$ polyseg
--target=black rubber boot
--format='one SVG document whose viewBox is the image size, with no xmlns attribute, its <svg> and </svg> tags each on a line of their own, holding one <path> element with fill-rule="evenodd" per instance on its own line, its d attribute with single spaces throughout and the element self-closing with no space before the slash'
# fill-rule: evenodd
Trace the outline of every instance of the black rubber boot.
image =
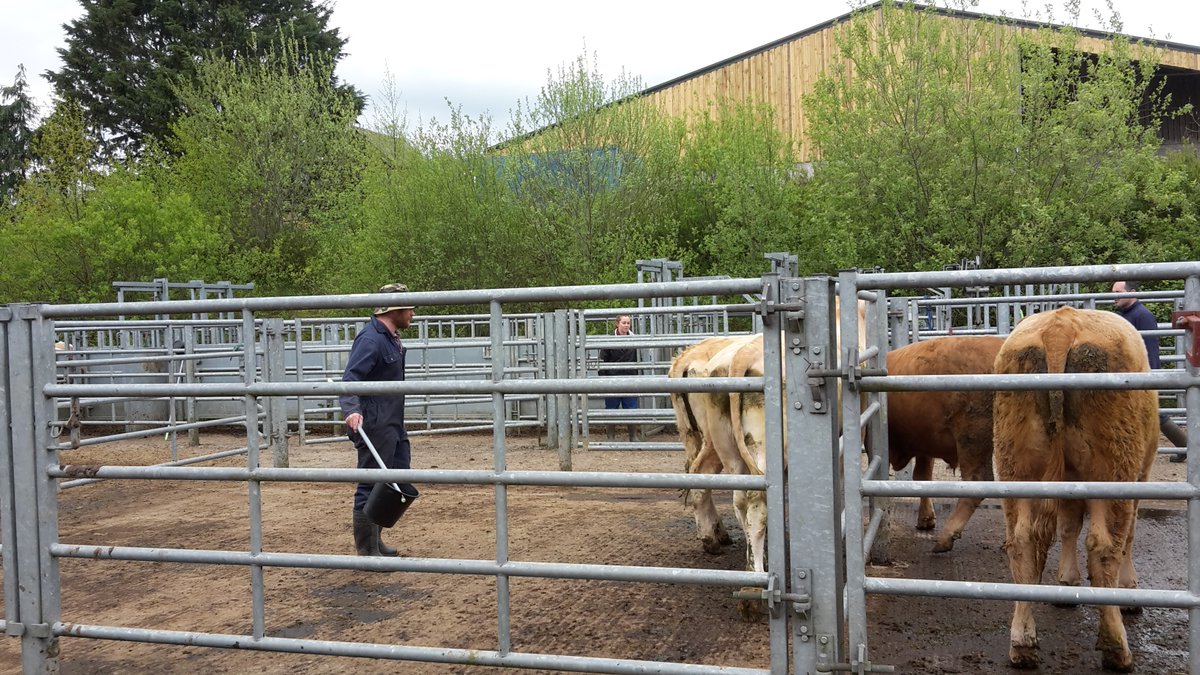
<svg viewBox="0 0 1200 675">
<path fill-rule="evenodd" d="M 376 540 L 379 555 L 383 556 L 394 557 L 399 555 L 398 550 L 385 544 L 381 538 L 382 527 L 378 525 L 373 524 L 374 528 L 375 542 Z"/>
<path fill-rule="evenodd" d="M 1175 447 L 1187 448 L 1187 436 L 1186 432 L 1175 424 L 1168 416 L 1161 420 L 1160 429 L 1164 435 L 1168 438 Z M 1181 463 L 1186 461 L 1186 453 L 1176 453 L 1170 457 L 1170 462 L 1177 463 Z"/>
<path fill-rule="evenodd" d="M 380 555 L 379 545 L 378 528 L 367 516 L 364 512 L 355 510 L 353 514 L 353 530 L 356 553 L 361 556 L 376 556 Z"/>
</svg>

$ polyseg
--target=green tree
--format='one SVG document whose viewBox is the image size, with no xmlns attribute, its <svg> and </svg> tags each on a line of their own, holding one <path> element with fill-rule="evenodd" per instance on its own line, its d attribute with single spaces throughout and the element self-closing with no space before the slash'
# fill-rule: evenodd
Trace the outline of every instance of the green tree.
<svg viewBox="0 0 1200 675">
<path fill-rule="evenodd" d="M 277 40 L 282 28 L 302 44 L 299 66 L 314 58 L 330 64 L 340 59 L 346 41 L 328 25 L 332 9 L 324 0 L 91 0 L 84 2 L 85 15 L 64 25 L 67 35 L 67 46 L 57 49 L 64 63 L 60 70 L 46 73 L 60 97 L 78 100 L 85 109 L 89 123 L 105 141 L 104 151 L 138 152 L 147 138 L 163 140 L 181 110 L 175 87 L 193 83 L 198 63 L 213 54 L 230 59 L 265 53 L 259 48 Z M 340 90 L 354 96 L 358 110 L 364 105 L 360 95 L 349 85 Z M 330 84 L 338 85 L 330 69 Z"/>
<path fill-rule="evenodd" d="M 36 169 L 21 187 L 9 222 L 0 225 L 0 250 L 5 251 L 6 264 L 0 267 L 0 302 L 32 301 L 67 302 L 114 300 L 113 280 L 144 280 L 164 276 L 179 278 L 213 278 L 215 252 L 227 248 L 217 230 L 186 193 L 172 188 L 166 177 L 166 158 L 151 147 L 142 162 L 130 161 L 100 166 L 91 159 L 95 149 L 84 128 L 82 108 L 72 102 L 60 102 L 41 128 L 33 146 L 39 160 Z"/>
<path fill-rule="evenodd" d="M 20 65 L 13 85 L 0 88 L 0 207 L 10 203 L 16 190 L 25 179 L 27 169 L 32 157 L 32 137 L 37 114 L 37 106 L 29 95 L 24 66 Z"/>
<path fill-rule="evenodd" d="M 227 278 L 254 280 L 266 293 L 311 292 L 310 260 L 316 251 L 316 233 L 323 214 L 339 201 L 342 192 L 356 188 L 366 149 L 364 135 L 353 126 L 358 111 L 354 97 L 332 85 L 333 60 L 306 57 L 299 42 L 285 39 L 263 54 L 255 53 L 234 60 L 218 59 L 200 64 L 194 82 L 178 89 L 184 112 L 173 127 L 174 176 L 209 216 L 224 227 L 231 247 L 223 257 Z"/>
<path fill-rule="evenodd" d="M 1079 48 L 1079 33 L 1071 29 L 1012 30 L 1001 22 L 951 20 L 925 8 L 884 2 L 879 12 L 855 15 L 838 38 L 841 63 L 821 80 L 817 92 L 807 100 L 812 133 L 821 154 L 815 177 L 813 242 L 834 266 L 881 265 L 894 269 L 928 269 L 978 255 L 985 266 L 1060 265 L 1138 260 L 1137 244 L 1127 236 L 1137 202 L 1136 185 L 1162 166 L 1156 159 L 1156 127 L 1164 112 L 1152 79 L 1157 63 L 1153 53 L 1118 37 L 1109 39 L 1102 54 L 1087 54 Z"/>
<path fill-rule="evenodd" d="M 773 108 L 744 102 L 720 101 L 688 124 L 689 132 L 681 141 L 682 154 L 674 173 L 680 179 L 675 189 L 672 210 L 677 223 L 678 257 L 696 274 L 758 275 L 765 271 L 764 252 L 782 250 L 803 253 L 803 247 L 797 248 L 806 187 L 805 177 L 793 166 L 793 146 L 775 124 Z"/>
<path fill-rule="evenodd" d="M 539 257 L 531 263 L 546 274 L 550 283 L 629 281 L 637 258 L 650 256 L 661 224 L 655 222 L 663 173 L 653 170 L 667 162 L 678 163 L 680 127 L 666 120 L 646 101 L 633 95 L 643 87 L 639 79 L 623 74 L 606 83 L 593 57 L 591 64 L 584 56 L 548 75 L 548 81 L 534 101 L 515 108 L 510 132 L 513 137 L 501 150 L 504 178 L 513 188 L 513 201 L 530 224 L 537 241 L 544 243 L 529 253 Z"/>
</svg>

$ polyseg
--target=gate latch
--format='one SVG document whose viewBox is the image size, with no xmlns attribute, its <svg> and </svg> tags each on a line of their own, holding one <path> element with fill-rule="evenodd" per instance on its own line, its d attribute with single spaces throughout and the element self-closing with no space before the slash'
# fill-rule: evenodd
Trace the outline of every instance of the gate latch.
<svg viewBox="0 0 1200 675">
<path fill-rule="evenodd" d="M 1172 312 L 1171 319 L 1171 327 L 1184 329 L 1186 335 L 1190 335 L 1191 339 L 1186 352 L 1186 358 L 1189 364 L 1195 367 L 1200 367 L 1200 311 L 1190 310 Z"/>
</svg>

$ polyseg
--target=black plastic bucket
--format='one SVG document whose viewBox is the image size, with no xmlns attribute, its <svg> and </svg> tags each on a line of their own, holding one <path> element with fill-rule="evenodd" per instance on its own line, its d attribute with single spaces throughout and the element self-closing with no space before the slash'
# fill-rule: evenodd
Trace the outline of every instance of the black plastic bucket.
<svg viewBox="0 0 1200 675">
<path fill-rule="evenodd" d="M 392 484 L 380 482 L 374 485 L 369 495 L 364 511 L 372 522 L 386 528 L 392 527 L 419 496 L 419 492 L 416 487 L 411 484 L 398 484 L 400 491 L 395 490 Z"/>
</svg>

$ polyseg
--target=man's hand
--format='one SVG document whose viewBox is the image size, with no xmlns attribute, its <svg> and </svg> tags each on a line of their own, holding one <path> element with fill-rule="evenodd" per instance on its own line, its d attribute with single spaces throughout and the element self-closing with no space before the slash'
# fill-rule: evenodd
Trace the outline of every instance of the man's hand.
<svg viewBox="0 0 1200 675">
<path fill-rule="evenodd" d="M 349 427 L 351 431 L 358 432 L 364 419 L 360 413 L 352 413 L 345 417 L 345 424 Z"/>
</svg>

